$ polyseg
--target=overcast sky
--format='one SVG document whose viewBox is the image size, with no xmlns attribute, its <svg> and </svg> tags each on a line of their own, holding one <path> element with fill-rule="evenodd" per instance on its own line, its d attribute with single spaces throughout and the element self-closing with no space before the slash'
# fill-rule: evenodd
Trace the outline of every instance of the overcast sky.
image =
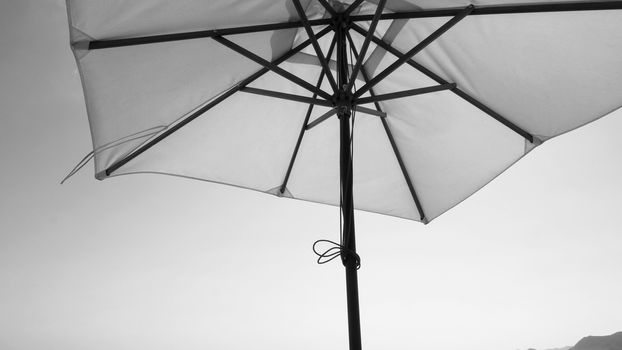
<svg viewBox="0 0 622 350">
<path fill-rule="evenodd" d="M 338 208 L 274 197 L 231 187 L 157 175 L 136 175 L 96 181 L 90 164 L 62 187 L 58 182 L 90 149 L 90 136 L 79 78 L 69 47 L 64 1 L 56 0 L 0 0 L 0 349 L 103 349 L 347 349 L 347 332 L 344 273 L 339 263 L 316 266 L 310 245 L 318 238 L 338 238 Z M 557 347 L 575 344 L 582 336 L 610 334 L 622 328 L 622 116 L 619 112 L 544 144 L 468 200 L 426 226 L 411 221 L 366 213 L 357 213 L 357 242 L 363 265 L 359 273 L 363 344 L 367 350 L 388 348 L 502 350 Z"/>
</svg>

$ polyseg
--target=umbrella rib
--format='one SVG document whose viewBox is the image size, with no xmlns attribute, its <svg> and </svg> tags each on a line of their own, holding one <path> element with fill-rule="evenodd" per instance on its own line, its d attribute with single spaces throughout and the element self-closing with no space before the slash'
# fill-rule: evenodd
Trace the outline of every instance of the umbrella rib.
<svg viewBox="0 0 622 350">
<path fill-rule="evenodd" d="M 266 60 L 233 42 L 221 36 L 214 36 L 213 39 L 236 52 L 274 72 L 279 75 L 304 88 L 313 93 L 316 93 L 326 99 L 331 99 L 332 96 L 295 75 L 277 66 L 278 65 Z M 315 37 L 314 35 L 310 43 L 314 42 Z"/>
<path fill-rule="evenodd" d="M 309 104 L 314 104 L 329 107 L 333 107 L 332 102 L 311 97 L 304 96 L 292 94 L 270 90 L 248 87 L 242 87 L 240 91 L 253 94 L 276 98 L 282 99 Z"/>
<path fill-rule="evenodd" d="M 328 0 L 319 0 L 320 4 L 329 12 L 332 17 L 337 16 L 337 13 L 333 7 L 326 1 Z"/>
<path fill-rule="evenodd" d="M 405 63 L 415 55 L 422 50 L 463 19 L 474 9 L 474 5 L 470 5 L 465 8 L 457 15 L 455 16 L 439 28 L 413 48 L 384 70 L 372 79 L 354 94 L 354 98 L 359 97 L 367 91 L 385 78 Z"/>
<path fill-rule="evenodd" d="M 409 175 L 402 157 L 398 147 L 393 136 L 387 121 L 385 118 L 380 118 L 384 129 L 386 133 L 400 168 L 405 179 L 410 192 L 412 197 L 414 201 L 418 212 L 420 216 L 420 219 L 423 223 L 427 220 L 420 201 L 418 196 L 415 191 L 414 186 Z"/>
<path fill-rule="evenodd" d="M 420 220 L 425 223 L 427 220 L 422 206 L 402 157 L 392 134 L 386 118 L 382 117 L 380 119 L 393 151 L 397 160 L 403 176 L 406 182 L 420 217 Z M 347 37 L 356 58 L 358 55 L 351 36 L 348 31 Z M 386 117 L 386 113 L 382 109 L 378 101 L 373 101 L 374 104 L 377 111 L 383 113 Z M 362 67 L 361 72 L 366 83 L 369 79 L 365 67 Z M 372 97 L 376 96 L 372 87 L 369 91 Z M 357 110 L 362 107 L 356 106 Z"/>
<path fill-rule="evenodd" d="M 304 25 L 300 20 L 295 22 L 289 22 L 258 25 L 197 31 L 157 35 L 105 40 L 96 40 L 89 42 L 88 50 L 93 50 L 120 47 L 138 45 L 196 39 L 203 38 L 207 38 L 215 36 L 243 34 L 278 30 L 299 28 Z M 329 25 L 332 23 L 330 19 L 309 20 L 309 26 Z"/>
<path fill-rule="evenodd" d="M 533 13 L 558 12 L 586 11 L 609 10 L 618 10 L 622 9 L 622 1 L 577 1 L 579 2 L 563 3 L 529 4 L 509 5 L 477 6 L 470 15 L 491 15 L 510 14 Z M 446 8 L 444 9 L 429 9 L 418 11 L 397 12 L 393 13 L 386 13 L 381 16 L 380 20 L 391 20 L 456 16 L 463 8 Z M 371 21 L 374 15 L 357 15 L 350 17 L 353 22 L 366 21 Z"/>
<path fill-rule="evenodd" d="M 216 35 L 229 35 L 244 34 L 268 31 L 298 28 L 305 26 L 301 21 L 289 22 L 216 29 L 148 36 L 114 39 L 95 40 L 89 42 L 88 49 L 92 50 L 139 45 L 212 37 Z M 497 6 L 484 6 L 475 8 L 471 15 L 484 15 L 553 12 L 586 11 L 605 10 L 622 10 L 622 1 L 584 1 L 575 3 L 509 5 Z M 380 20 L 387 20 L 453 16 L 459 13 L 463 8 L 439 9 L 391 13 L 385 13 L 380 16 Z M 375 15 L 358 15 L 349 17 L 353 22 L 368 21 L 373 19 Z M 310 26 L 328 25 L 332 24 L 332 19 L 309 20 Z M 361 4 L 364 0 L 356 0 L 344 13 L 349 14 Z"/>
<path fill-rule="evenodd" d="M 376 11 L 373 18 L 368 31 L 368 35 L 365 38 L 361 48 L 359 57 L 356 59 L 356 63 L 352 71 L 348 85 L 345 90 L 349 92 L 352 88 L 355 82 L 362 65 L 368 49 L 369 45 L 371 42 L 371 37 L 375 31 L 376 27 L 378 23 L 386 2 L 386 0 L 380 0 L 377 6 Z"/>
<path fill-rule="evenodd" d="M 280 193 L 283 194 L 284 193 L 292 171 L 302 140 L 307 129 L 307 124 L 311 116 L 315 104 L 310 104 L 309 106 L 298 137 L 297 142 L 294 148 L 286 173 L 284 180 L 280 188 Z M 334 34 L 327 56 L 329 60 L 330 59 L 336 43 L 337 38 Z M 325 75 L 323 69 L 321 72 L 316 86 L 319 88 L 322 84 Z M 314 94 L 313 98 L 316 98 L 318 95 Z"/>
<path fill-rule="evenodd" d="M 534 143 L 535 137 L 530 133 L 518 126 L 478 100 L 458 88 L 451 89 L 452 92 L 494 119 L 525 139 L 531 143 Z M 447 83 L 443 78 L 416 62 L 414 60 L 411 65 L 411 66 L 430 78 L 442 84 Z"/>
<path fill-rule="evenodd" d="M 534 141 L 534 136 L 502 116 L 478 100 L 456 87 L 451 89 L 452 92 L 482 111 L 483 112 L 507 127 L 527 140 L 532 144 Z M 447 84 L 449 83 L 437 74 L 424 67 L 412 59 L 407 61 L 408 66 L 409 65 L 440 84 Z M 373 35 L 372 41 L 380 47 L 381 47 L 388 52 L 398 57 L 404 56 L 401 52 L 383 40 Z M 351 28 L 353 29 L 363 36 L 367 34 L 366 30 L 356 24 L 353 23 Z"/>
<path fill-rule="evenodd" d="M 271 70 L 264 67 L 255 73 L 240 82 L 240 83 L 197 110 L 179 122 L 173 125 L 156 137 L 140 146 L 123 158 L 117 161 L 105 170 L 106 177 L 115 171 L 169 136 L 206 112 L 230 97 L 235 93 L 247 85 L 253 82 Z M 278 58 L 273 63 L 279 64 L 287 60 L 311 44 L 311 40 L 306 40 Z M 318 37 L 322 37 L 332 31 L 331 27 L 326 27 L 318 33 Z"/>
<path fill-rule="evenodd" d="M 407 97 L 436 92 L 441 91 L 454 89 L 457 85 L 454 83 L 450 83 L 433 86 L 413 89 L 390 93 L 378 95 L 373 95 L 370 97 L 356 99 L 354 103 L 360 104 L 364 104 Z"/>
<path fill-rule="evenodd" d="M 304 28 L 308 36 L 311 40 L 312 45 L 314 49 L 327 78 L 328 78 L 330 85 L 336 93 L 339 89 L 335 80 L 329 67 L 326 59 L 323 53 L 315 35 L 310 25 L 305 12 L 300 3 L 300 0 L 293 0 L 294 4 Z"/>
<path fill-rule="evenodd" d="M 357 8 L 362 4 L 364 0 L 356 0 L 344 11 L 345 15 L 349 15 Z M 354 16 L 350 17 L 353 18 Z"/>
</svg>

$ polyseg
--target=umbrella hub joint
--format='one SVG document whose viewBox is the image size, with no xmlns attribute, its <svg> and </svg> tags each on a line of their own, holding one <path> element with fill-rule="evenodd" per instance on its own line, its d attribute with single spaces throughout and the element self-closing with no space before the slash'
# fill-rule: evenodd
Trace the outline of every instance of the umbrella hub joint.
<svg viewBox="0 0 622 350">
<path fill-rule="evenodd" d="M 334 29 L 339 28 L 347 29 L 351 26 L 352 22 L 350 15 L 344 12 L 340 12 L 331 17 L 332 23 L 332 25 Z"/>
<path fill-rule="evenodd" d="M 349 112 L 352 108 L 354 103 L 354 97 L 352 93 L 344 89 L 340 89 L 339 91 L 335 93 L 332 97 L 332 103 L 335 108 L 338 108 L 339 112 Z"/>
</svg>

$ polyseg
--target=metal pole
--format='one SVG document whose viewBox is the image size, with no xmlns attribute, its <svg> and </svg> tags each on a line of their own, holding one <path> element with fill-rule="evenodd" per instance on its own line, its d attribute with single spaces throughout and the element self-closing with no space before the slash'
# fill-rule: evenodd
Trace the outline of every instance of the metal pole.
<svg viewBox="0 0 622 350">
<path fill-rule="evenodd" d="M 342 260 L 345 267 L 346 277 L 347 304 L 349 336 L 349 350 L 362 350 L 361 337 L 357 274 L 358 262 L 354 255 L 348 252 L 356 253 L 354 218 L 353 189 L 353 174 L 351 144 L 351 132 L 350 128 L 351 106 L 347 99 L 348 92 L 346 88 L 348 84 L 348 67 L 346 45 L 346 29 L 342 22 L 337 25 L 336 31 L 337 39 L 337 54 L 338 80 L 341 101 L 338 107 L 338 117 L 340 121 L 340 167 L 342 211 L 344 219 L 343 228 L 343 243 L 346 252 L 342 252 Z"/>
</svg>

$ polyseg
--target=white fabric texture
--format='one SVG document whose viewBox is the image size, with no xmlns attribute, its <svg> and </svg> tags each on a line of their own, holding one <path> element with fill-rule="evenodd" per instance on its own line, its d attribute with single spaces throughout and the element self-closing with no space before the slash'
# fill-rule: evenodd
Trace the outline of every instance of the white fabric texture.
<svg viewBox="0 0 622 350">
<path fill-rule="evenodd" d="M 428 222 L 477 191 L 542 142 L 605 116 L 622 105 L 622 10 L 587 11 L 468 16 L 412 59 L 469 94 L 536 138 L 534 144 L 449 90 L 380 102 L 386 118 Z M 148 141 L 263 67 L 209 38 L 91 50 L 84 45 L 90 41 L 116 39 L 296 21 L 298 16 L 291 0 L 180 0 L 176 1 L 150 0 L 68 0 L 71 40 L 82 80 L 95 153 L 95 167 L 99 178 L 111 166 Z M 148 172 L 175 175 L 237 186 L 282 196 L 335 205 L 339 205 L 339 124 L 334 116 L 305 133 L 284 194 L 280 190 L 307 111 L 308 104 L 238 92 L 119 168 L 110 176 Z M 422 221 L 404 176 L 379 117 L 357 112 L 354 124 L 354 201 L 357 209 Z M 375 34 L 404 54 L 448 21 L 449 17 L 380 21 Z M 267 60 L 273 61 L 308 38 L 303 27 L 249 34 L 229 35 L 228 39 Z M 373 88 L 377 95 L 439 84 L 412 67 L 405 64 Z M 385 12 L 514 4 L 510 0 L 461 1 L 457 0 L 388 0 Z M 315 86 L 322 70 L 311 45 L 279 66 Z M 248 86 L 311 97 L 311 92 L 270 71 Z M 371 43 L 364 68 L 371 78 L 395 61 L 396 57 Z M 301 1 L 310 19 L 326 18 L 325 10 L 315 1 Z M 375 12 L 375 1 L 369 1 L 353 14 L 367 14 Z M 332 31 L 318 42 L 326 55 L 333 38 Z M 310 121 L 328 111 L 329 107 L 315 106 Z M 358 51 L 364 37 L 350 30 Z M 332 88 L 324 78 L 322 89 L 332 95 Z M 330 1 L 337 8 L 351 4 Z M 361 73 L 355 86 L 365 85 Z M 336 75 L 333 54 L 331 67 Z M 357 22 L 366 29 L 369 23 Z M 543 3 L 524 0 L 520 3 Z"/>
</svg>

